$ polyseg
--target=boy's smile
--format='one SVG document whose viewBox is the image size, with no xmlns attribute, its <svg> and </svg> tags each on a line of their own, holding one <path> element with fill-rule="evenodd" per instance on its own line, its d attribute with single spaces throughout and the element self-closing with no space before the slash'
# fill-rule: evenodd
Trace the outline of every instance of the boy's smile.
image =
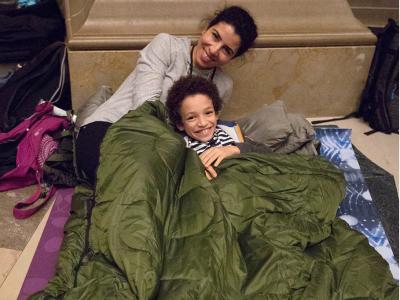
<svg viewBox="0 0 400 300">
<path fill-rule="evenodd" d="M 216 128 L 218 117 L 215 111 L 212 100 L 206 95 L 202 94 L 194 94 L 196 95 L 187 96 L 182 102 L 179 111 L 181 118 L 181 124 L 176 125 L 178 129 L 186 132 L 186 134 L 192 138 L 201 142 L 207 142 L 212 139 Z"/>
</svg>

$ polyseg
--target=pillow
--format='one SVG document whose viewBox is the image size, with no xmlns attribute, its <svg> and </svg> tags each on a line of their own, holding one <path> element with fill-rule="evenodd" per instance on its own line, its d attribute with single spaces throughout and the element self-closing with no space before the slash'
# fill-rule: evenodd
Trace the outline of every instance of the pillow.
<svg viewBox="0 0 400 300">
<path fill-rule="evenodd" d="M 86 119 L 87 118 L 103 103 L 110 98 L 112 94 L 112 90 L 110 86 L 102 85 L 96 92 L 96 93 L 89 97 L 89 98 L 77 111 L 76 116 L 77 114 L 77 119 L 75 123 L 75 128 L 80 128 L 84 123 Z"/>
<path fill-rule="evenodd" d="M 259 110 L 250 114 L 247 116 L 238 120 L 236 120 L 244 134 L 244 135 L 257 142 L 266 144 L 273 151 L 281 147 L 285 142 L 289 134 L 291 134 L 293 130 L 290 122 L 287 116 L 286 109 L 284 102 L 279 100 L 269 105 L 265 105 Z"/>
<path fill-rule="evenodd" d="M 287 116 L 291 124 L 292 129 L 292 133 L 287 137 L 286 141 L 282 144 L 280 148 L 276 149 L 275 153 L 283 153 L 287 154 L 292 153 L 315 155 L 318 154 L 314 144 L 316 142 L 315 137 L 315 131 L 311 124 L 301 115 L 299 114 L 288 113 Z"/>
</svg>

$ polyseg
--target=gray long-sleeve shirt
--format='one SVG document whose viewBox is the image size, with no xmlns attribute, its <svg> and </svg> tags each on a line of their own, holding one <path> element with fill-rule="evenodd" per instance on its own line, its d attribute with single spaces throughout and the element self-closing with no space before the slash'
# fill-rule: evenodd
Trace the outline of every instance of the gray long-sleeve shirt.
<svg viewBox="0 0 400 300">
<path fill-rule="evenodd" d="M 86 119 L 83 124 L 84 125 L 97 121 L 104 121 L 112 123 L 117 121 L 130 110 L 135 109 L 146 101 L 159 99 L 165 104 L 168 91 L 172 84 L 181 77 L 189 74 L 190 66 L 190 39 L 183 37 L 176 37 L 164 33 L 159 34 L 140 52 L 136 67 L 112 96 L 95 110 L 93 114 Z M 232 81 L 230 77 L 217 68 L 213 81 L 216 85 L 223 101 L 227 102 L 231 96 L 232 88 Z M 213 70 L 201 70 L 194 67 L 192 74 L 208 78 Z"/>
</svg>

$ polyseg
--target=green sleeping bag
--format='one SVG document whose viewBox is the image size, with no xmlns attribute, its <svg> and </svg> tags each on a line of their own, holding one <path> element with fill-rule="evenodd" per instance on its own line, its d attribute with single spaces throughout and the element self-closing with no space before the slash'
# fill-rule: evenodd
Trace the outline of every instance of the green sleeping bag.
<svg viewBox="0 0 400 300">
<path fill-rule="evenodd" d="M 273 299 L 398 299 L 398 284 L 393 280 L 387 264 L 360 233 L 350 229 L 344 222 L 336 218 L 336 210 L 344 196 L 345 184 L 343 176 L 337 168 L 321 157 L 271 154 L 267 155 L 254 154 L 238 155 L 224 160 L 217 169 L 218 177 L 210 182 L 206 179 L 201 162 L 194 151 L 186 148 L 183 139 L 167 125 L 165 108 L 160 101 L 146 103 L 138 109 L 130 112 L 110 127 L 103 141 L 95 191 L 81 183 L 74 192 L 71 217 L 65 228 L 65 235 L 56 274 L 45 289 L 30 299 Z"/>
</svg>

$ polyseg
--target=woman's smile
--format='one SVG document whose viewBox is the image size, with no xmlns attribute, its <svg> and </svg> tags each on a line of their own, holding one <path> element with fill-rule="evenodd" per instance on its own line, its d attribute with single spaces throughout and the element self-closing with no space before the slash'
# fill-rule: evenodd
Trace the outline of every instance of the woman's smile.
<svg viewBox="0 0 400 300">
<path fill-rule="evenodd" d="M 205 50 L 206 49 L 202 49 L 199 51 L 203 51 L 201 53 L 203 54 L 201 55 L 200 56 L 203 61 L 205 65 L 206 64 L 213 60 L 207 53 Z"/>
</svg>

